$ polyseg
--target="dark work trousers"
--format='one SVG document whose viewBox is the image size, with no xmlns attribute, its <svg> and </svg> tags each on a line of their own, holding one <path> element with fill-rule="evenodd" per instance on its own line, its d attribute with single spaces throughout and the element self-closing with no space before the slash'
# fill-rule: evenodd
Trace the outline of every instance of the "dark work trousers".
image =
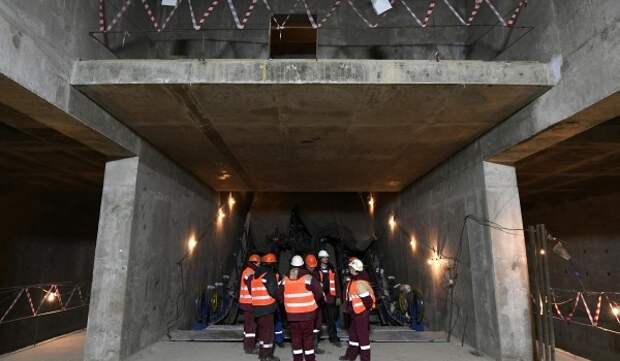
<svg viewBox="0 0 620 361">
<path fill-rule="evenodd" d="M 314 320 L 309 320 L 307 321 L 289 321 L 289 326 L 291 334 L 291 344 L 293 356 L 293 361 L 303 361 L 305 355 L 305 361 L 315 361 L 314 344 L 314 335 L 313 331 L 314 327 Z"/>
<path fill-rule="evenodd" d="M 322 322 L 322 310 L 325 306 L 325 304 L 324 303 L 321 307 L 316 310 L 316 316 L 314 322 L 314 327 L 313 332 L 316 337 L 320 337 L 321 328 Z"/>
<path fill-rule="evenodd" d="M 261 358 L 273 355 L 274 351 L 274 313 L 271 313 L 255 318 L 258 326 L 257 334 L 259 346 L 259 357 Z"/>
<path fill-rule="evenodd" d="M 328 329 L 329 340 L 333 342 L 338 340 L 336 323 L 338 315 L 338 307 L 335 303 L 331 304 L 327 302 L 323 307 L 323 317 L 326 321 Z"/>
<path fill-rule="evenodd" d="M 254 315 L 252 311 L 244 311 L 243 316 L 244 314 L 244 351 L 250 352 L 254 350 L 256 345 L 256 329 L 257 327 Z"/>
<path fill-rule="evenodd" d="M 370 361 L 369 320 L 369 313 L 367 311 L 359 315 L 353 314 L 351 316 L 351 321 L 348 333 L 349 333 L 349 344 L 345 356 L 350 360 L 355 360 L 359 354 L 360 356 L 360 361 Z"/>
</svg>

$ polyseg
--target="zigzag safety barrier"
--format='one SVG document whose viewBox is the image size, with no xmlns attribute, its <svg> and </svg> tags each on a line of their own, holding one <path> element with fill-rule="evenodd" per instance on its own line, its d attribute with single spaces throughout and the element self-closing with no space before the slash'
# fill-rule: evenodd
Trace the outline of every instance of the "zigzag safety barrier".
<svg viewBox="0 0 620 361">
<path fill-rule="evenodd" d="M 551 303 L 555 311 L 555 318 L 566 322 L 570 322 L 600 329 L 611 333 L 620 334 L 620 330 L 611 329 L 606 327 L 601 327 L 601 318 L 603 307 L 607 303 L 612 317 L 609 317 L 609 321 L 620 325 L 620 310 L 617 303 L 610 298 L 610 294 L 620 298 L 620 293 L 616 292 L 594 292 L 572 291 L 552 289 L 551 296 L 552 298 Z M 582 309 L 587 317 L 589 323 L 586 323 L 575 320 L 575 315 L 578 310 L 580 305 L 583 305 Z M 556 301 L 556 293 L 561 293 L 574 292 L 574 296 L 559 302 Z M 591 309 L 586 296 L 592 297 L 596 300 L 594 309 Z M 562 312 L 561 306 L 567 305 L 571 303 L 570 312 Z"/>
<path fill-rule="evenodd" d="M 5 300 L 12 300 L 7 304 L 0 303 L 0 325 L 21 320 L 72 310 L 88 306 L 89 302 L 88 297 L 88 287 L 78 282 L 63 282 L 57 283 L 40 284 L 0 289 L 0 296 L 3 296 Z"/>
<path fill-rule="evenodd" d="M 499 12 L 491 0 L 474 0 L 473 7 L 466 20 L 451 3 L 450 0 L 442 0 L 450 12 L 463 26 L 471 26 L 479 14 L 484 3 L 499 21 L 503 27 L 513 27 L 523 10 L 528 4 L 528 0 L 519 0 L 509 17 L 505 18 Z M 99 9 L 98 28 L 100 32 L 109 32 L 115 27 L 131 5 L 133 0 L 126 0 L 116 14 L 112 17 L 112 21 L 106 26 L 106 12 L 104 0 L 99 0 Z M 184 0 L 179 0 L 161 24 L 156 19 L 156 15 L 147 0 L 141 0 L 143 8 L 154 29 L 158 32 L 163 31 L 174 16 Z M 428 28 L 432 17 L 438 6 L 438 0 L 430 0 L 426 8 L 424 15 L 421 19 L 404 0 L 398 0 L 419 27 Z M 234 22 L 237 29 L 244 29 L 254 13 L 258 0 L 251 0 L 247 10 L 243 13 L 243 17 L 239 17 L 239 12 L 233 0 L 226 0 Z M 201 30 L 206 22 L 207 18 L 212 14 L 217 6 L 223 0 L 213 0 L 198 21 L 195 16 L 193 0 L 187 0 L 190 16 L 194 30 Z M 319 22 L 313 17 L 306 0 L 301 0 L 313 28 L 321 28 L 337 11 L 344 0 L 336 0 Z M 369 20 L 355 4 L 353 0 L 347 0 L 347 2 L 364 24 L 370 28 L 377 28 L 380 24 Z M 268 11 L 272 12 L 272 7 L 267 0 L 261 0 Z M 382 18 L 391 12 L 387 12 L 379 16 Z M 390 0 L 391 5 L 395 4 L 397 0 Z M 299 1 L 290 6 L 296 7 Z"/>
</svg>

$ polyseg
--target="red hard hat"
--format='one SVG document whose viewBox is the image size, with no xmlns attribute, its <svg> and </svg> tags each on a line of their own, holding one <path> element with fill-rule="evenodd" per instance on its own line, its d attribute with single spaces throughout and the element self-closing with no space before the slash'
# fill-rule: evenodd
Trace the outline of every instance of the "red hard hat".
<svg viewBox="0 0 620 361">
<path fill-rule="evenodd" d="M 276 255 L 272 253 L 267 253 L 261 258 L 261 262 L 264 263 L 276 263 L 277 261 Z"/>
<path fill-rule="evenodd" d="M 312 254 L 308 254 L 305 258 L 305 262 L 306 266 L 311 267 L 316 267 L 318 264 L 316 257 Z"/>
<path fill-rule="evenodd" d="M 259 263 L 260 261 L 260 256 L 256 254 L 252 254 L 248 259 L 249 262 Z"/>
</svg>

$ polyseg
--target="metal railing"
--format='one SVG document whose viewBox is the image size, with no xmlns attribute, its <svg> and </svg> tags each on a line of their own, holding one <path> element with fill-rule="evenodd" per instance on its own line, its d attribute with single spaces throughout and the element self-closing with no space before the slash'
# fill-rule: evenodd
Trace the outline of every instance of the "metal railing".
<svg viewBox="0 0 620 361">
<path fill-rule="evenodd" d="M 0 325 L 36 317 L 74 310 L 79 308 L 88 307 L 89 303 L 90 284 L 86 282 L 59 282 L 55 283 L 47 283 L 5 288 L 0 288 Z"/>
</svg>

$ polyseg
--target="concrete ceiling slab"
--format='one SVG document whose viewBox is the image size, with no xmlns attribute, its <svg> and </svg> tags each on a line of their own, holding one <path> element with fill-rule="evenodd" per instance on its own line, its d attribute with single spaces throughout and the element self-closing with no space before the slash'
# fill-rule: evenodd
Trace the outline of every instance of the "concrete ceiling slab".
<svg viewBox="0 0 620 361">
<path fill-rule="evenodd" d="M 173 159 L 183 165 L 216 190 L 299 191 L 398 191 L 553 86 L 552 74 L 546 64 L 524 62 L 512 63 L 467 61 L 292 61 L 238 60 L 180 61 L 118 60 L 114 61 L 83 61 L 76 64 L 72 78 L 72 84 Z"/>
</svg>

